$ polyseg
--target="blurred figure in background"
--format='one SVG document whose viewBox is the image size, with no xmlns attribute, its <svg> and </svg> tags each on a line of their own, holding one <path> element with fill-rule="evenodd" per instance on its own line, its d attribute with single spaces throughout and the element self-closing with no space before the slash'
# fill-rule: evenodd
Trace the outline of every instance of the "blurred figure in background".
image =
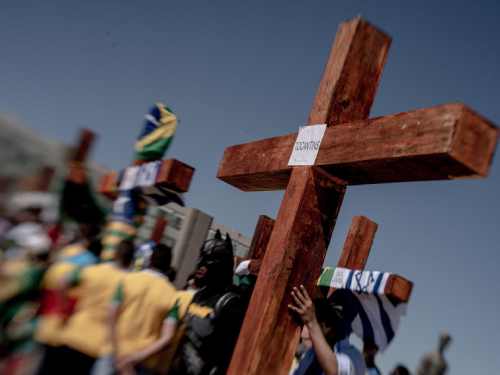
<svg viewBox="0 0 500 375">
<path fill-rule="evenodd" d="M 176 289 L 170 282 L 167 275 L 171 269 L 171 249 L 161 244 L 155 246 L 147 269 L 126 275 L 117 288 L 109 309 L 109 328 L 112 341 L 107 343 L 101 352 L 102 357 L 97 360 L 92 370 L 92 375 L 108 375 L 113 374 L 117 371 L 124 374 L 152 374 L 159 361 L 158 353 L 165 349 L 171 344 L 176 331 L 178 320 L 178 304 L 176 298 Z"/>
<path fill-rule="evenodd" d="M 378 352 L 378 348 L 372 339 L 366 337 L 364 339 L 363 354 L 367 368 L 367 375 L 381 375 L 380 371 L 377 367 L 375 363 L 375 357 Z"/>
<path fill-rule="evenodd" d="M 227 234 L 225 241 L 218 230 L 214 238 L 205 242 L 200 252 L 197 271 L 195 272 L 193 285 L 201 288 L 194 296 L 186 314 L 185 323 L 185 334 L 174 364 L 168 374 L 184 375 L 225 374 L 232 355 L 249 301 L 249 294 L 245 295 L 241 293 L 245 286 L 241 284 L 242 289 L 233 285 L 234 270 L 233 251 L 231 240 Z"/>
<path fill-rule="evenodd" d="M 402 365 L 398 365 L 391 373 L 390 375 L 410 375 L 410 373 L 408 369 L 404 366 Z"/>
<path fill-rule="evenodd" d="M 63 345 L 60 362 L 55 373 L 60 374 L 84 375 L 88 374 L 95 360 L 99 356 L 99 352 L 109 338 L 107 326 L 107 316 L 109 303 L 118 285 L 127 273 L 134 254 L 134 245 L 131 241 L 123 240 L 119 245 L 113 261 L 76 269 L 64 279 L 62 292 L 67 292 L 71 287 L 75 287 L 78 297 L 74 312 L 69 318 L 60 335 L 60 340 Z"/>
<path fill-rule="evenodd" d="M 296 353 L 291 367 L 292 371 L 298 363 L 302 358 L 307 351 L 308 350 L 312 347 L 312 342 L 308 328 L 304 325 L 301 332 L 301 339 L 298 346 L 296 350 Z"/>
<path fill-rule="evenodd" d="M 41 286 L 41 292 L 42 304 L 40 310 L 40 321 L 34 335 L 35 339 L 44 346 L 44 358 L 38 374 L 54 374 L 61 357 L 61 341 L 60 337 L 64 324 L 72 312 L 78 297 L 74 290 L 69 290 L 65 299 L 61 301 L 60 294 L 60 290 L 63 286 L 62 281 L 64 277 L 79 268 L 98 263 L 101 249 L 101 244 L 99 239 L 86 238 L 80 230 L 75 236 L 71 244 L 61 249 L 55 257 L 54 261 L 45 274 Z"/>
<path fill-rule="evenodd" d="M 416 375 L 441 375 L 445 374 L 447 368 L 447 364 L 443 356 L 444 350 L 451 340 L 451 335 L 447 333 L 442 333 L 440 337 L 438 350 L 433 352 L 428 353 L 424 356 L 418 369 Z"/>
<path fill-rule="evenodd" d="M 24 245 L 22 249 L 26 251 L 29 258 L 26 268 L 17 275 L 3 281 L 0 290 L 0 324 L 1 332 L 0 341 L 2 364 L 0 373 L 4 375 L 25 374 L 32 374 L 40 361 L 39 350 L 39 345 L 31 338 L 37 324 L 37 313 L 40 305 L 39 292 L 40 283 L 45 272 L 49 265 L 48 259 L 52 244 L 46 235 L 40 233 L 28 236 L 22 240 Z"/>
</svg>

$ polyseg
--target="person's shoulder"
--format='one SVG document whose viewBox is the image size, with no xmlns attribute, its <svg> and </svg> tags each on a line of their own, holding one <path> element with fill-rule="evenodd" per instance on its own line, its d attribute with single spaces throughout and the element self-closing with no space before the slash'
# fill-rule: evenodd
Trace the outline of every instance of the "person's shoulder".
<svg viewBox="0 0 500 375">
<path fill-rule="evenodd" d="M 365 375 L 366 371 L 366 366 L 364 358 L 362 353 L 358 349 L 351 345 L 347 341 L 341 345 L 339 349 L 336 353 L 337 358 L 342 357 L 344 362 L 350 362 L 351 367 L 346 364 L 342 367 L 346 369 L 350 368 L 350 371 L 342 373 L 340 374 L 359 375 Z"/>
</svg>

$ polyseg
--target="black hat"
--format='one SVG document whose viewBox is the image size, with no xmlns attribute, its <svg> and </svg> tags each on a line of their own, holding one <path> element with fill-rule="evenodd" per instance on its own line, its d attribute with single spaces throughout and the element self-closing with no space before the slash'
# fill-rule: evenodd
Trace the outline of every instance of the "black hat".
<svg viewBox="0 0 500 375">
<path fill-rule="evenodd" d="M 358 302 L 355 296 L 349 290 L 341 289 L 336 289 L 329 298 L 319 299 L 314 300 L 315 305 L 319 322 L 334 330 L 349 336 L 351 329 L 351 325 L 358 313 Z"/>
</svg>

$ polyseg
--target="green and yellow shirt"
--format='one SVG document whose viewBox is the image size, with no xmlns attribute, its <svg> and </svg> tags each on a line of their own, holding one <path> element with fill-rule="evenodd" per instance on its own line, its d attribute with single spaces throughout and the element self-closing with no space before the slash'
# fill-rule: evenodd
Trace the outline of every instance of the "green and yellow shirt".
<svg viewBox="0 0 500 375">
<path fill-rule="evenodd" d="M 128 274 L 118 286 L 112 302 L 120 305 L 119 314 L 115 329 L 119 355 L 131 355 L 140 351 L 154 343 L 160 336 L 163 322 L 167 320 L 179 321 L 179 306 L 177 302 L 176 290 L 165 275 L 152 269 L 147 269 L 139 272 Z M 157 365 L 159 356 L 155 356 L 140 366 L 152 368 Z M 111 342 L 106 344 L 101 352 L 102 356 L 110 354 L 112 350 Z"/>
<path fill-rule="evenodd" d="M 69 347 L 92 357 L 97 358 L 104 345 L 109 341 L 109 330 L 107 322 L 107 317 L 109 302 L 119 284 L 127 274 L 126 270 L 113 262 L 110 262 L 78 269 L 71 276 L 73 285 L 77 286 L 79 297 L 74 313 L 70 318 L 61 333 L 61 342 Z"/>
</svg>

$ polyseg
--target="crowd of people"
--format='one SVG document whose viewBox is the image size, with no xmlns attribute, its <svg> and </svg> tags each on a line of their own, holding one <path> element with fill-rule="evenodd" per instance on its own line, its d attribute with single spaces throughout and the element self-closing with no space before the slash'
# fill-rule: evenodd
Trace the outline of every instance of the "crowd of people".
<svg viewBox="0 0 500 375">
<path fill-rule="evenodd" d="M 127 239 L 122 240 L 110 262 L 100 262 L 99 255 L 101 250 L 100 233 L 95 225 L 80 224 L 55 236 L 40 223 L 36 207 L 23 210 L 10 219 L 2 218 L 0 224 L 1 257 L 0 270 L 0 323 L 2 330 L 0 341 L 0 374 L 90 374 L 94 375 L 125 374 L 216 375 L 226 373 L 251 296 L 256 277 L 240 267 L 235 275 L 232 243 L 228 235 L 224 240 L 219 232 L 202 246 L 196 269 L 181 291 L 174 287 L 175 270 L 171 266 L 172 255 L 170 247 L 157 243 L 148 259 L 140 258 L 140 267 L 134 266 L 137 251 L 134 243 Z M 296 314 L 304 324 L 301 339 L 290 375 L 324 374 L 345 375 L 381 374 L 374 361 L 377 350 L 375 343 L 365 340 L 363 354 L 349 344 L 351 325 L 357 313 L 357 303 L 350 291 L 339 289 L 319 306 L 312 301 L 303 286 L 298 285 L 292 293 L 293 305 L 288 306 L 291 314 Z M 410 374 L 404 366 L 397 366 L 392 375 Z"/>
</svg>

